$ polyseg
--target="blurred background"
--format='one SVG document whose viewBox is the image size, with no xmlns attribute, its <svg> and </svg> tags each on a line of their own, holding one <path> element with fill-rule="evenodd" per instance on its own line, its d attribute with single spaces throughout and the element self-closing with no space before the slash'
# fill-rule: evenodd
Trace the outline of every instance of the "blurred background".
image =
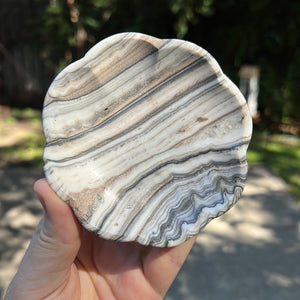
<svg viewBox="0 0 300 300">
<path fill-rule="evenodd" d="M 300 5 L 298 0 L 221 0 L 88 0 L 0 0 L 0 165 L 23 164 L 41 167 L 42 163 L 41 156 L 44 143 L 41 131 L 41 111 L 44 96 L 49 85 L 57 73 L 68 64 L 82 57 L 87 50 L 102 39 L 118 32 L 131 31 L 146 33 L 161 38 L 181 38 L 195 43 L 206 49 L 216 58 L 224 72 L 239 86 L 248 101 L 254 121 L 254 136 L 248 156 L 250 163 L 264 163 L 268 165 L 288 183 L 290 190 L 296 199 L 300 199 L 299 142 L 298 138 L 300 131 L 300 107 L 299 103 L 300 85 L 300 49 L 299 45 Z"/>
<path fill-rule="evenodd" d="M 247 100 L 254 122 L 254 132 L 248 153 L 250 169 L 245 191 L 241 200 L 229 213 L 213 221 L 201 233 L 186 263 L 165 299 L 215 299 L 234 300 L 247 299 L 298 300 L 300 292 L 300 138 L 300 107 L 299 103 L 300 87 L 300 2 L 296 0 L 88 0 L 0 0 L 0 231 L 0 299 L 17 269 L 21 259 L 42 214 L 42 209 L 32 189 L 33 182 L 42 175 L 42 159 L 44 144 L 41 120 L 41 111 L 47 88 L 59 71 L 72 62 L 82 57 L 93 45 L 112 34 L 129 31 L 140 32 L 160 38 L 176 38 L 188 40 L 204 48 L 216 58 L 224 72 L 241 90 Z"/>
</svg>

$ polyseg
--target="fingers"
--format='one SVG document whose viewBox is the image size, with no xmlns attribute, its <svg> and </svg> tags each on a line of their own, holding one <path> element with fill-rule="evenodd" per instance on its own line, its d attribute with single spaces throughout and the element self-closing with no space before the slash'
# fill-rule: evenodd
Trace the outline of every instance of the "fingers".
<svg viewBox="0 0 300 300">
<path fill-rule="evenodd" d="M 43 179 L 36 182 L 34 186 L 35 191 L 44 208 L 45 213 L 33 237 L 16 275 L 11 284 L 8 294 L 15 293 L 21 291 L 22 295 L 28 295 L 22 299 L 41 299 L 62 287 L 68 279 L 71 271 L 71 266 L 75 258 L 80 246 L 80 239 L 81 229 L 70 207 L 58 197 L 50 187 L 46 180 Z M 16 294 L 12 297 L 6 299 L 19 299 Z M 39 295 L 39 298 L 35 295 Z"/>
<path fill-rule="evenodd" d="M 51 188 L 45 179 L 40 179 L 34 184 L 34 189 L 40 201 L 44 208 L 45 214 L 45 228 L 50 232 L 46 232 L 51 236 L 56 238 L 57 242 L 65 244 L 73 244 L 73 242 L 78 242 L 81 232 L 81 228 L 69 205 L 60 199 Z"/>
<path fill-rule="evenodd" d="M 80 239 L 81 229 L 69 205 L 59 198 L 50 187 L 45 179 L 41 179 L 35 183 L 34 187 L 35 191 L 43 206 L 45 211 L 45 213 L 33 242 L 36 242 L 37 250 L 44 253 L 50 260 L 55 272 L 56 265 L 59 265 L 63 268 L 71 265 L 75 258 L 80 246 Z M 46 265 L 44 261 L 42 265 Z"/>
<path fill-rule="evenodd" d="M 152 286 L 160 295 L 164 296 L 182 266 L 192 247 L 197 237 L 196 235 L 184 243 L 178 246 L 170 248 L 152 248 L 148 255 L 144 258 L 144 272 L 145 276 L 148 280 Z"/>
</svg>

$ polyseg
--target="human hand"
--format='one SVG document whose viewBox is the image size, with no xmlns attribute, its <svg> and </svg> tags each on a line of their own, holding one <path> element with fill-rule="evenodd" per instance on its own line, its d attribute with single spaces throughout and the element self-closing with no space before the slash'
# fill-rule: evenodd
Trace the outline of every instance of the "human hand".
<svg viewBox="0 0 300 300">
<path fill-rule="evenodd" d="M 10 300 L 61 299 L 65 300 L 88 299 L 102 299 L 106 300 L 115 299 L 162 299 L 182 265 L 190 250 L 196 238 L 195 237 L 176 247 L 170 248 L 157 248 L 143 246 L 133 242 L 118 242 L 105 240 L 86 230 L 79 224 L 70 207 L 58 197 L 50 187 L 44 178 L 35 183 L 35 190 L 44 208 L 45 213 L 35 233 L 17 272 L 8 289 L 4 300 Z"/>
</svg>

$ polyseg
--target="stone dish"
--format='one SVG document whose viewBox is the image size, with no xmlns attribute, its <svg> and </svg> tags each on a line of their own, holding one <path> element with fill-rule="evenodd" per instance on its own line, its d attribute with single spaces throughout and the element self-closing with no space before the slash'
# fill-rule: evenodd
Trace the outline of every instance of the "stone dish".
<svg viewBox="0 0 300 300">
<path fill-rule="evenodd" d="M 195 235 L 211 220 L 223 214 L 240 198 L 245 183 L 247 171 L 246 151 L 251 137 L 252 121 L 245 101 L 239 90 L 223 73 L 215 59 L 202 48 L 189 42 L 173 39 L 161 39 L 138 33 L 120 33 L 112 36 L 98 43 L 83 58 L 67 67 L 54 79 L 45 98 L 43 112 L 43 125 L 46 142 L 44 153 L 44 169 L 47 180 L 58 196 L 68 203 L 83 226 L 103 238 L 118 241 L 135 241 L 144 245 L 163 247 L 175 246 Z"/>
</svg>

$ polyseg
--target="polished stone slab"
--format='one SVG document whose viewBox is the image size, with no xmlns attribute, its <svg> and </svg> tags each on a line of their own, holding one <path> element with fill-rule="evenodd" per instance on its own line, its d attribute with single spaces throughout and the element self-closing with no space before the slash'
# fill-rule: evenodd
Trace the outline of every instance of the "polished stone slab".
<svg viewBox="0 0 300 300">
<path fill-rule="evenodd" d="M 43 113 L 43 123 L 46 140 L 44 155 L 44 171 L 51 186 L 61 198 L 69 203 L 83 226 L 104 238 L 121 241 L 136 241 L 142 244 L 163 247 L 175 246 L 195 235 L 212 219 L 226 212 L 240 197 L 245 183 L 247 171 L 246 151 L 251 137 L 252 121 L 245 101 L 239 90 L 223 73 L 215 59 L 202 48 L 189 42 L 174 39 L 163 40 L 137 33 L 122 33 L 110 37 L 100 42 L 89 51 L 84 58 L 70 65 L 57 76 L 51 85 L 45 98 Z"/>
</svg>

